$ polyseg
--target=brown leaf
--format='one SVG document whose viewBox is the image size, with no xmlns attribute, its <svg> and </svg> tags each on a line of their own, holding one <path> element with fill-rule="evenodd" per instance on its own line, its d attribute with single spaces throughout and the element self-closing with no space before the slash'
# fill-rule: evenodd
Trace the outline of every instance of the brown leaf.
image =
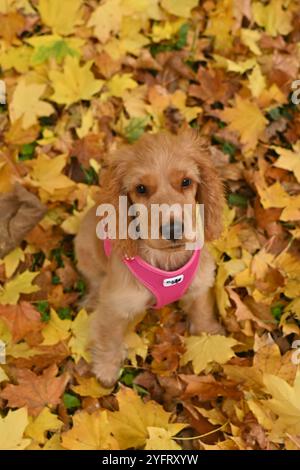
<svg viewBox="0 0 300 470">
<path fill-rule="evenodd" d="M 191 397 L 197 396 L 200 401 L 207 401 L 216 399 L 220 396 L 227 397 L 231 398 L 235 400 L 239 400 L 242 396 L 242 392 L 238 390 L 237 385 L 235 382 L 228 380 L 216 381 L 212 375 L 203 376 L 189 375 L 180 374 L 179 376 L 182 381 L 187 385 L 182 397 L 184 399 Z"/>
<path fill-rule="evenodd" d="M 46 211 L 45 205 L 42 205 L 38 198 L 29 192 L 19 184 L 16 184 L 13 191 L 0 196 L 0 258 L 2 258 L 19 244 L 26 235 L 41 219 Z"/>
<path fill-rule="evenodd" d="M 80 140 L 75 141 L 71 153 L 72 155 L 77 157 L 79 162 L 87 169 L 90 165 L 90 159 L 94 159 L 98 161 L 103 157 L 104 144 L 102 138 L 101 140 L 101 135 L 97 134 L 90 134 Z"/>
<path fill-rule="evenodd" d="M 0 305 L 0 318 L 3 318 L 12 333 L 13 340 L 15 343 L 23 339 L 28 335 L 41 330 L 43 326 L 39 312 L 33 307 L 30 303 L 22 301 L 19 305 L 14 305 L 8 306 Z"/>
<path fill-rule="evenodd" d="M 45 406 L 53 407 L 59 404 L 61 396 L 69 379 L 68 375 L 64 374 L 58 377 L 56 377 L 58 370 L 56 365 L 52 365 L 39 376 L 27 369 L 23 369 L 17 370 L 16 376 L 17 374 L 18 385 L 8 384 L 0 394 L 0 397 L 8 400 L 8 406 L 11 407 L 19 407 L 18 408 L 26 406 L 30 415 L 37 416 Z"/>
<path fill-rule="evenodd" d="M 12 43 L 17 37 L 19 35 L 24 31 L 25 25 L 25 21 L 24 16 L 17 12 L 11 12 L 6 15 L 0 14 L 0 37 L 3 37 L 8 43 Z"/>
</svg>

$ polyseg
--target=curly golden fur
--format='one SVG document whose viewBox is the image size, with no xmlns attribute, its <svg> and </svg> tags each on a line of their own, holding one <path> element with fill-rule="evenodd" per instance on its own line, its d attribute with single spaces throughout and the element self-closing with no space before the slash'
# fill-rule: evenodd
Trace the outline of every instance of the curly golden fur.
<svg viewBox="0 0 300 470">
<path fill-rule="evenodd" d="M 92 316 L 90 338 L 94 372 L 103 385 L 110 386 L 116 382 L 122 362 L 126 356 L 124 337 L 128 325 L 149 306 L 155 302 L 153 296 L 131 273 L 122 261 L 122 257 L 125 253 L 130 256 L 137 254 L 153 265 L 169 271 L 177 269 L 189 259 L 191 252 L 184 250 L 181 244 L 171 244 L 166 240 L 138 239 L 114 240 L 112 255 L 107 259 L 103 249 L 103 243 L 96 237 L 96 226 L 99 221 L 94 207 L 84 218 L 75 242 L 78 268 L 88 281 L 89 293 L 86 299 L 86 307 L 93 311 Z M 152 204 L 193 204 L 200 203 L 204 204 L 205 242 L 219 238 L 222 230 L 222 211 L 224 203 L 223 186 L 219 176 L 211 161 L 209 148 L 193 130 L 187 130 L 176 136 L 166 133 L 144 135 L 136 144 L 123 147 L 110 158 L 101 178 L 101 197 L 97 203 L 110 203 L 114 205 L 118 214 L 120 195 L 126 195 L 131 203 L 143 202 L 148 208 Z M 198 271 L 190 287 L 181 300 L 182 307 L 188 316 L 190 324 L 190 332 L 195 335 L 202 332 L 219 333 L 223 331 L 215 316 L 213 292 L 215 265 L 211 256 L 204 245 Z M 137 194 L 136 187 L 140 184 L 147 186 L 147 194 Z M 182 188 L 180 182 L 187 177 L 190 181 L 189 188 Z"/>
</svg>

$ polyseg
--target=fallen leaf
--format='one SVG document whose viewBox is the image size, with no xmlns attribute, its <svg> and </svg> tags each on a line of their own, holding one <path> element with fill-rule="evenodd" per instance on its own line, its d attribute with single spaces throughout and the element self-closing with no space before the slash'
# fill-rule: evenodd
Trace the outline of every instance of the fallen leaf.
<svg viewBox="0 0 300 470">
<path fill-rule="evenodd" d="M 21 408 L 15 411 L 10 410 L 5 418 L 0 417 L 0 450 L 24 450 L 31 442 L 31 440 L 23 438 L 24 432 L 28 422 L 27 410 L 25 408 Z"/>
<path fill-rule="evenodd" d="M 216 362 L 220 364 L 224 364 L 235 355 L 231 347 L 238 345 L 238 343 L 235 339 L 226 337 L 219 335 L 211 335 L 203 334 L 200 336 L 192 336 L 185 339 L 186 352 L 184 354 L 181 359 L 181 364 L 184 365 L 191 361 L 192 362 L 195 373 L 198 374 L 204 370 L 209 365 L 213 362 Z"/>
<path fill-rule="evenodd" d="M 31 416 L 36 416 L 47 406 L 54 407 L 59 404 L 61 396 L 69 379 L 68 375 L 64 374 L 56 377 L 58 370 L 56 366 L 52 364 L 48 369 L 44 370 L 43 374 L 39 376 L 27 369 L 19 369 L 17 372 L 18 385 L 8 384 L 0 393 L 0 397 L 8 401 L 8 406 L 20 408 L 21 407 L 27 406 L 28 412 Z"/>
</svg>

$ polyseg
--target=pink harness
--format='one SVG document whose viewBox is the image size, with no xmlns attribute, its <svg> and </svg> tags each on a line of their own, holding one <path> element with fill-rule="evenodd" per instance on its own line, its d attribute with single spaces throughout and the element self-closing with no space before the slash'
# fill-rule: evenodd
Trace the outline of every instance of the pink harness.
<svg viewBox="0 0 300 470">
<path fill-rule="evenodd" d="M 198 267 L 200 259 L 201 250 L 197 247 L 194 251 L 192 256 L 190 259 L 184 266 L 177 270 L 173 271 L 167 271 L 154 267 L 143 260 L 141 257 L 137 256 L 133 258 L 123 258 L 123 261 L 135 277 L 147 288 L 152 292 L 156 299 L 156 303 L 153 308 L 158 309 L 164 306 L 180 299 L 189 287 L 194 277 Z M 107 257 L 111 255 L 112 248 L 110 240 L 106 239 L 104 242 L 104 249 Z"/>
</svg>

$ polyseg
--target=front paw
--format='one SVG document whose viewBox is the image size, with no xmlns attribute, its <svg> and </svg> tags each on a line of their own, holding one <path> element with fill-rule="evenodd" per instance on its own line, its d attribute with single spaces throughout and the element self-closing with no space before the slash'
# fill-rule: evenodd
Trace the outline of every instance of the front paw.
<svg viewBox="0 0 300 470">
<path fill-rule="evenodd" d="M 222 335 L 226 336 L 226 331 L 222 325 L 218 322 L 215 320 L 216 321 L 201 324 L 191 323 L 189 329 L 191 335 L 201 335 L 201 333 L 206 333 L 216 335 Z"/>
<path fill-rule="evenodd" d="M 103 363 L 94 363 L 92 367 L 92 371 L 95 375 L 96 377 L 103 386 L 105 388 L 112 388 L 118 380 L 120 371 L 121 364 L 117 365 L 119 366 L 114 365 L 110 365 Z"/>
<path fill-rule="evenodd" d="M 125 351 L 120 352 L 112 351 L 107 352 L 94 349 L 92 352 L 92 371 L 96 377 L 101 383 L 105 388 L 109 388 L 113 387 L 118 380 L 120 372 L 121 367 L 125 356 Z"/>
</svg>

